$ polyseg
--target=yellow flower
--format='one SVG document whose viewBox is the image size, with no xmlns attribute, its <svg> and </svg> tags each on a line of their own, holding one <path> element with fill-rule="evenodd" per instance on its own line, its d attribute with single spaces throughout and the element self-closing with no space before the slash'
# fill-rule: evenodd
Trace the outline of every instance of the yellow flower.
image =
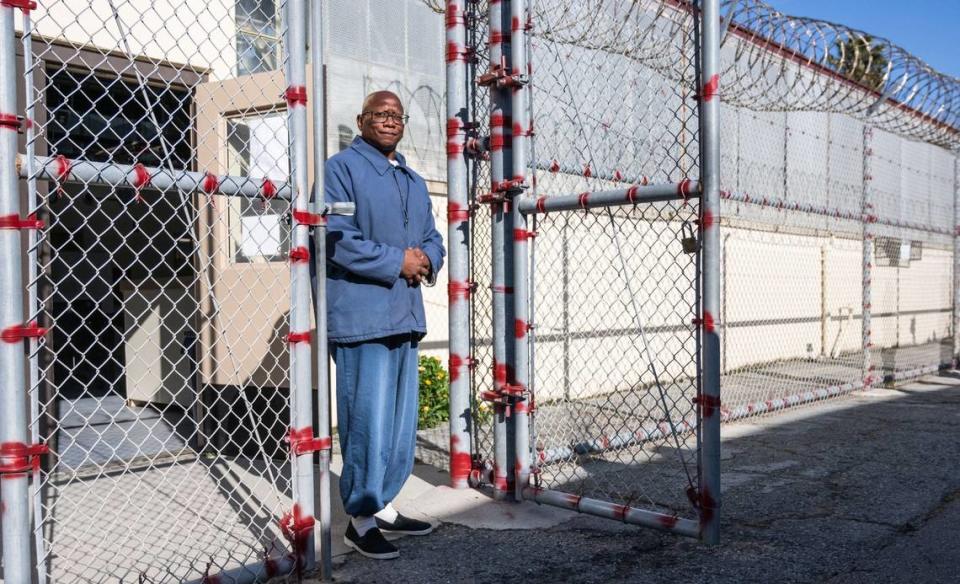
<svg viewBox="0 0 960 584">
<path fill-rule="evenodd" d="M 431 381 L 429 379 L 425 379 L 427 380 L 424 380 L 425 385 L 431 385 Z"/>
<path fill-rule="evenodd" d="M 423 372 L 427 369 L 423 366 L 420 366 L 419 369 L 420 372 Z"/>
</svg>

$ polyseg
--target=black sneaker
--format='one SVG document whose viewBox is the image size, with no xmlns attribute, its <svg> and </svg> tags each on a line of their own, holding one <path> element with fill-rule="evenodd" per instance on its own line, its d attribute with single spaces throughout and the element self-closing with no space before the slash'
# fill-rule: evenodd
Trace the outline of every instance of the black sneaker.
<svg viewBox="0 0 960 584">
<path fill-rule="evenodd" d="M 388 522 L 378 517 L 375 517 L 378 528 L 383 531 L 399 533 L 409 535 L 426 535 L 430 533 L 434 530 L 434 526 L 429 523 L 406 517 L 398 513 L 394 522 Z"/>
<path fill-rule="evenodd" d="M 399 550 L 393 544 L 386 540 L 380 530 L 376 528 L 369 529 L 361 538 L 350 521 L 344 536 L 344 544 L 357 551 L 362 555 L 369 558 L 381 560 L 399 558 Z"/>
</svg>

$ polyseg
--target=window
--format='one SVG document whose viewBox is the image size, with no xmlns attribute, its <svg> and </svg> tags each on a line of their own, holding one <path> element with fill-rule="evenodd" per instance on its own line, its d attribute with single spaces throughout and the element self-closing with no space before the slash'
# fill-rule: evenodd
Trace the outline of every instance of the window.
<svg viewBox="0 0 960 584">
<path fill-rule="evenodd" d="M 247 176 L 259 182 L 265 178 L 277 183 L 289 181 L 288 138 L 285 112 L 271 112 L 227 120 L 228 173 L 232 175 Z M 285 218 L 289 208 L 289 201 L 275 200 L 246 199 L 231 196 L 229 213 L 230 255 L 236 263 L 284 261 L 289 253 L 290 239 L 290 230 Z"/>
<path fill-rule="evenodd" d="M 280 2 L 273 0 L 236 0 L 237 47 L 237 74 L 242 75 L 277 70 L 281 62 L 281 19 L 279 9 Z"/>
</svg>

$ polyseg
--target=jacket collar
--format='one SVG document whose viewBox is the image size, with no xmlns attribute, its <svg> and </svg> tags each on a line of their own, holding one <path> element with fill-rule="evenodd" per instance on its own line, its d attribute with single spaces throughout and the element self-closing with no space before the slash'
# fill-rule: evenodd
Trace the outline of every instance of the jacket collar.
<svg viewBox="0 0 960 584">
<path fill-rule="evenodd" d="M 382 175 L 390 169 L 392 165 L 387 157 L 375 148 L 362 139 L 362 137 L 356 136 L 350 147 L 361 155 L 374 167 L 378 174 Z M 405 157 L 397 151 L 395 154 L 398 164 L 398 168 L 406 169 Z"/>
</svg>

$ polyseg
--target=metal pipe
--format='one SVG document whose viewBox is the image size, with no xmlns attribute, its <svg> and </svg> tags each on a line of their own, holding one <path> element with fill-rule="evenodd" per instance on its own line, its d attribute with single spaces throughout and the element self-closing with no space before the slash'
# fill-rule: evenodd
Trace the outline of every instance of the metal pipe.
<svg viewBox="0 0 960 584">
<path fill-rule="evenodd" d="M 448 283 L 448 312 L 450 401 L 449 406 L 450 457 L 450 483 L 452 488 L 467 488 L 472 462 L 472 442 L 470 434 L 470 301 L 471 285 L 469 278 L 470 236 L 470 210 L 467 188 L 467 168 L 465 156 L 466 125 L 469 121 L 467 104 L 466 29 L 465 0 L 449 0 L 446 9 L 447 157 Z"/>
<path fill-rule="evenodd" d="M 512 204 L 513 226 L 512 238 L 514 294 L 513 298 L 514 318 L 515 395 L 513 404 L 515 493 L 516 500 L 521 501 L 530 476 L 531 460 L 528 413 L 530 401 L 529 348 L 530 327 L 529 308 L 530 286 L 528 269 L 529 263 L 529 242 L 534 234 L 528 229 L 526 216 L 519 209 L 519 202 L 534 199 L 525 195 L 528 184 L 527 157 L 529 136 L 532 132 L 527 103 L 529 96 L 528 79 L 529 67 L 527 51 L 527 29 L 528 17 L 525 0 L 511 0 L 509 4 L 511 16 L 511 75 L 515 84 L 512 93 L 513 122 L 512 127 L 513 181 L 525 189 L 515 194 Z"/>
<path fill-rule="evenodd" d="M 289 183 L 268 181 L 247 177 L 224 175 L 219 176 L 210 174 L 183 170 L 176 172 L 161 168 L 81 160 L 70 160 L 60 157 L 36 156 L 32 166 L 37 170 L 32 172 L 26 157 L 18 156 L 15 162 L 20 178 L 34 178 L 62 183 L 78 182 L 87 185 L 142 188 L 147 186 L 159 190 L 177 189 L 185 193 L 207 193 L 256 199 L 265 197 L 291 201 L 292 187 Z"/>
<path fill-rule="evenodd" d="M 38 584 L 47 584 L 47 571 L 44 565 L 47 555 L 44 528 L 45 521 L 44 516 L 41 465 L 34 465 L 32 475 L 33 486 L 32 499 L 32 516 L 34 536 L 36 578 Z M 28 382 L 30 406 L 29 411 L 29 426 L 31 443 L 36 444 L 41 441 L 40 390 L 42 380 L 40 372 L 39 353 L 40 339 L 30 337 L 28 347 Z M 23 11 L 22 16 L 23 35 L 21 40 L 23 53 L 25 97 L 25 119 L 35 121 L 34 76 L 32 25 L 30 11 Z M 39 239 L 37 230 L 30 230 L 27 235 L 28 313 L 28 321 L 39 321 L 40 317 L 38 262 Z M 24 130 L 27 171 L 31 175 L 36 145 L 36 123 L 27 123 Z M 39 208 L 36 179 L 27 180 L 27 216 L 35 216 Z"/>
<path fill-rule="evenodd" d="M 62 161 L 51 157 L 35 156 L 35 171 L 31 174 L 26 156 L 18 156 L 17 164 L 20 177 L 27 179 L 34 177 L 38 179 L 112 187 L 136 187 L 138 183 L 137 173 L 144 172 L 151 177 L 149 186 L 158 190 L 177 189 L 182 192 L 209 192 L 204 185 L 211 186 L 215 180 L 219 182 L 214 193 L 218 195 L 255 199 L 264 198 L 263 182 L 247 177 L 225 175 L 219 176 L 189 171 L 172 173 L 168 170 L 152 167 L 143 167 L 143 171 L 136 170 L 134 165 L 95 162 L 83 160 Z M 320 215 L 352 215 L 355 210 L 355 203 L 334 203 L 322 205 Z M 271 198 L 282 200 L 290 200 L 293 190 L 287 182 L 271 183 L 274 194 Z M 60 170 L 63 164 L 68 164 L 68 177 L 60 179 Z"/>
<path fill-rule="evenodd" d="M 18 228 L 0 228 L 0 506 L 3 510 L 2 529 L 2 546 L 5 582 L 28 583 L 32 581 L 31 564 L 29 477 L 35 458 L 30 455 L 27 418 L 28 406 L 24 365 L 24 331 L 21 234 Z M 14 9 L 4 3 L 0 8 L 0 113 L 5 123 L 0 130 L 0 219 L 7 225 L 21 221 L 20 195 L 17 174 L 14 170 L 17 158 L 17 75 Z"/>
<path fill-rule="evenodd" d="M 583 193 L 520 199 L 517 205 L 521 213 L 544 213 L 552 211 L 586 210 L 587 209 L 682 200 L 699 197 L 700 185 L 698 181 L 686 180 L 680 183 L 672 183 L 652 185 L 633 185 L 627 188 L 607 191 L 583 192 Z"/>
<path fill-rule="evenodd" d="M 312 97 L 313 184 L 312 199 L 315 212 L 325 207 L 324 192 L 324 168 L 327 156 L 324 70 L 325 64 L 325 47 L 323 33 L 323 1 L 315 0 L 310 3 L 310 36 Z M 329 358 L 327 336 L 326 261 L 326 222 L 320 221 L 314 226 L 313 237 L 315 255 L 312 259 L 315 266 L 316 278 L 312 280 L 316 329 L 317 392 L 316 397 L 317 423 L 317 436 L 324 438 L 331 437 L 331 399 L 329 379 Z M 319 472 L 318 477 L 320 568 L 320 578 L 325 581 L 332 581 L 332 541 L 331 476 L 330 472 L 331 448 L 328 446 L 319 450 L 318 457 Z"/>
<path fill-rule="evenodd" d="M 631 524 L 649 527 L 672 533 L 692 537 L 698 537 L 698 522 L 693 520 L 598 500 L 571 494 L 534 487 L 526 487 L 523 491 L 523 498 L 540 504 L 544 504 L 572 510 L 582 513 L 615 520 Z"/>
<path fill-rule="evenodd" d="M 511 233 L 511 215 L 505 211 L 505 203 L 495 202 L 491 204 L 491 256 L 493 352 L 494 390 L 499 392 L 513 381 L 513 347 L 506 342 L 511 319 L 507 311 L 512 312 L 512 303 L 507 300 L 513 293 L 512 276 L 506 251 L 507 233 Z M 505 97 L 503 90 L 494 85 L 490 89 L 490 120 L 491 142 L 490 163 L 492 188 L 503 183 L 507 170 L 512 170 L 511 156 L 512 144 L 506 137 L 507 129 L 511 128 L 510 115 L 510 100 Z M 503 404 L 494 403 L 494 497 L 500 499 L 507 498 L 512 486 L 513 469 L 510 460 L 514 457 L 509 445 L 508 410 Z M 489 62 L 493 68 L 504 64 L 507 57 L 504 53 L 503 2 L 490 2 L 489 7 Z"/>
<path fill-rule="evenodd" d="M 953 200 L 954 208 L 954 225 L 956 226 L 953 238 L 954 244 L 953 271 L 953 313 L 952 324 L 953 340 L 952 357 L 954 368 L 958 365 L 958 357 L 960 357 L 960 333 L 958 329 L 960 325 L 960 156 L 954 156 Z"/>
<path fill-rule="evenodd" d="M 720 191 L 720 199 L 772 208 L 779 211 L 793 211 L 824 216 L 836 219 L 843 219 L 860 222 L 864 219 L 862 209 L 854 211 L 795 201 L 791 201 L 781 198 L 759 197 L 743 193 L 727 191 Z M 950 236 L 954 236 L 954 230 L 947 229 L 923 223 L 884 218 L 871 215 L 871 222 L 876 224 L 902 228 Z"/>
<path fill-rule="evenodd" d="M 862 372 L 864 389 L 870 389 L 877 380 L 874 374 L 874 365 L 871 358 L 872 336 L 871 322 L 872 308 L 872 288 L 871 290 L 873 247 L 874 237 L 872 225 L 875 216 L 872 193 L 872 159 L 873 129 L 865 125 L 863 129 L 863 187 L 861 213 L 862 236 Z"/>
<path fill-rule="evenodd" d="M 293 435 L 313 437 L 312 412 L 312 368 L 310 332 L 311 277 L 308 263 L 304 261 L 290 261 L 290 279 L 289 352 L 291 449 L 294 523 L 291 545 L 296 556 L 298 570 L 312 570 L 315 562 L 313 453 L 309 451 L 297 453 L 293 447 Z M 306 86 L 306 30 L 307 16 L 304 0 L 287 0 L 287 95 L 290 150 L 290 169 L 293 191 L 291 195 L 294 218 L 291 229 L 291 250 L 307 250 L 310 233 L 310 224 L 297 219 L 297 214 L 305 215 L 310 209 L 308 180 Z"/>
<path fill-rule="evenodd" d="M 719 268 L 720 254 L 719 223 L 720 212 L 719 73 L 720 0 L 701 0 L 700 75 L 700 133 L 702 144 L 700 177 L 703 182 L 700 209 L 700 232 L 702 244 L 702 313 L 700 319 L 702 330 L 702 393 L 699 397 L 699 411 L 702 417 L 701 444 L 701 468 L 698 505 L 700 512 L 700 536 L 705 543 L 715 545 L 719 543 L 720 475 L 720 339 L 715 319 L 720 316 L 720 279 Z"/>
</svg>

